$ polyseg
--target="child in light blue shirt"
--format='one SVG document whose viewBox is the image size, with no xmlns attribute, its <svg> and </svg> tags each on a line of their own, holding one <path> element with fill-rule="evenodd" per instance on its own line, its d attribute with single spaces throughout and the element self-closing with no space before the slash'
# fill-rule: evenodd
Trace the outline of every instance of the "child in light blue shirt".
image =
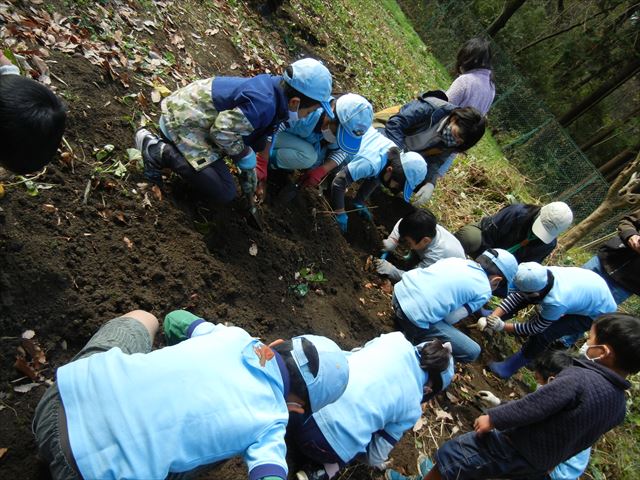
<svg viewBox="0 0 640 480">
<path fill-rule="evenodd" d="M 64 460 L 75 477 L 109 479 L 133 478 L 160 479 L 219 463 L 236 455 L 244 456 L 250 479 L 285 479 L 287 475 L 284 438 L 289 412 L 316 411 L 337 399 L 345 389 L 348 379 L 348 364 L 340 348 L 328 339 L 314 336 L 300 337 L 269 347 L 240 328 L 210 323 L 186 311 L 175 311 L 166 316 L 164 327 L 169 346 L 151 352 L 151 336 L 140 326 L 135 312 L 106 323 L 73 362 L 58 369 L 57 383 L 38 406 L 34 426 L 41 453 L 50 463 L 54 478 L 68 478 L 69 471 L 56 470 L 62 461 L 51 452 L 68 450 Z M 51 433 L 49 420 L 51 408 L 62 408 L 67 427 Z M 51 437 L 61 437 L 60 445 L 49 444 Z"/>
<path fill-rule="evenodd" d="M 347 353 L 350 376 L 346 391 L 339 400 L 308 417 L 292 420 L 288 429 L 289 438 L 299 451 L 316 463 L 317 467 L 296 473 L 299 480 L 319 480 L 331 478 L 338 470 L 354 460 L 360 461 L 381 470 L 386 468 L 390 452 L 405 432 L 413 426 L 422 414 L 421 403 L 447 387 L 454 375 L 453 360 L 448 345 L 444 345 L 438 340 L 414 347 L 400 332 L 393 332 L 373 339 L 361 348 Z"/>
</svg>

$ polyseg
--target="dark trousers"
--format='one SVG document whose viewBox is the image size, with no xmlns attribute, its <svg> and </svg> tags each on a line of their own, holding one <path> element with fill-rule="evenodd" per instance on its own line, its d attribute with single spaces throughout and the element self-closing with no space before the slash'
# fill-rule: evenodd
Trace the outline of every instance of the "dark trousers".
<svg viewBox="0 0 640 480">
<path fill-rule="evenodd" d="M 530 360 L 534 359 L 543 352 L 553 341 L 566 335 L 581 334 L 589 330 L 593 320 L 589 317 L 581 315 L 565 315 L 546 328 L 543 332 L 530 336 L 522 347 L 522 351 L 525 357 Z"/>
<path fill-rule="evenodd" d="M 287 428 L 287 437 L 296 447 L 298 451 L 313 461 L 319 464 L 338 464 L 341 469 L 345 464 L 331 446 L 322 433 L 312 415 L 291 413 Z"/>
<path fill-rule="evenodd" d="M 223 204 L 229 203 L 235 199 L 237 194 L 237 188 L 234 179 L 225 162 L 221 159 L 217 160 L 200 171 L 196 171 L 187 161 L 175 146 L 165 140 L 165 144 L 162 156 L 162 162 L 164 166 L 169 168 L 179 175 L 202 196 L 208 200 L 216 203 Z"/>
</svg>

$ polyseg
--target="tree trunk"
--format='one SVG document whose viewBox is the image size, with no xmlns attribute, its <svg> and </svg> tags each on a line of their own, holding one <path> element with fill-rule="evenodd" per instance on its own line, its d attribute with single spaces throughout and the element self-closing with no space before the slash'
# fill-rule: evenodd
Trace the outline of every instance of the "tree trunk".
<svg viewBox="0 0 640 480">
<path fill-rule="evenodd" d="M 626 114 L 621 118 L 617 120 L 611 125 L 595 135 L 589 140 L 578 147 L 584 152 L 588 151 L 588 150 L 606 139 L 612 132 L 618 128 L 623 126 L 629 119 L 637 115 L 640 111 L 640 107 L 639 107 Z"/>
<path fill-rule="evenodd" d="M 561 126 L 566 127 L 591 108 L 614 91 L 637 73 L 640 69 L 640 58 L 636 58 L 624 68 L 613 78 L 605 82 L 601 86 L 558 119 Z"/>
<path fill-rule="evenodd" d="M 634 193 L 640 185 L 640 155 L 638 155 L 635 160 L 624 169 L 611 185 L 602 203 L 586 218 L 577 225 L 568 231 L 560 240 L 561 246 L 564 250 L 568 250 L 595 228 L 599 226 L 603 221 L 611 216 L 613 210 L 627 204 L 637 204 L 640 200 L 640 193 Z"/>
<path fill-rule="evenodd" d="M 598 168 L 601 174 L 606 177 L 610 176 L 612 172 L 618 170 L 633 157 L 635 152 L 630 149 L 624 149 L 604 164 Z"/>
<path fill-rule="evenodd" d="M 508 21 L 515 13 L 525 2 L 527 0 L 508 0 L 505 5 L 501 13 L 492 23 L 487 30 L 487 34 L 493 37 L 505 26 Z"/>
</svg>

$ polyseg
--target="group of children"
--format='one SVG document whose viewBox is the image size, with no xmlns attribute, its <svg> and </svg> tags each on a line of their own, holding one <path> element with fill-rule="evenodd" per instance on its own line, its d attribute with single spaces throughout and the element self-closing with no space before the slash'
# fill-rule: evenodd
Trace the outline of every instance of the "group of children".
<svg viewBox="0 0 640 480">
<path fill-rule="evenodd" d="M 240 189 L 253 205 L 268 177 L 278 171 L 296 171 L 292 192 L 330 182 L 330 198 L 338 227 L 345 233 L 349 226 L 344 193 L 351 184 L 361 182 L 352 204 L 360 216 L 373 220 L 366 201 L 379 185 L 417 207 L 394 226 L 375 268 L 395 282 L 392 304 L 397 332 L 381 335 L 353 352 L 342 351 L 331 339 L 310 334 L 265 344 L 240 328 L 212 323 L 183 310 L 167 314 L 162 325 L 168 346 L 154 351 L 150 348 L 160 323 L 149 312 L 133 311 L 106 323 L 72 361 L 58 370 L 56 383 L 46 391 L 36 410 L 34 429 L 41 457 L 47 461 L 55 478 L 186 478 L 239 454 L 245 458 L 251 479 L 281 480 L 287 477 L 286 441 L 310 460 L 311 466 L 296 473 L 299 480 L 328 479 L 356 459 L 386 472 L 387 479 L 403 478 L 387 466 L 392 447 L 422 414 L 421 404 L 446 388 L 454 377 L 454 361 L 473 362 L 481 355 L 481 346 L 457 327 L 475 313 L 479 330 L 493 334 L 504 332 L 528 338 L 520 351 L 488 367 L 501 379 L 532 363 L 538 372 L 556 339 L 569 346 L 589 332 L 580 358 L 569 358 L 537 391 L 518 400 L 494 407 L 475 421 L 474 431 L 449 440 L 435 454 L 435 463 L 422 462 L 420 479 L 545 478 L 624 419 L 626 376 L 640 370 L 640 319 L 616 313 L 617 304 L 638 291 L 639 213 L 624 219 L 619 236 L 582 268 L 541 265 L 572 221 L 571 209 L 561 201 L 540 206 L 515 204 L 450 234 L 424 206 L 457 154 L 475 145 L 484 133 L 487 113 L 495 93 L 488 40 L 472 39 L 461 48 L 455 69 L 459 75 L 448 91 L 428 91 L 406 105 L 375 113 L 370 103 L 358 94 L 332 95 L 332 75 L 322 63 L 309 57 L 292 63 L 281 75 L 260 75 L 250 78 L 219 76 L 194 82 L 163 99 L 158 135 L 143 127 L 135 134 L 135 144 L 142 151 L 145 177 L 161 186 L 165 168 L 177 173 L 202 196 L 217 203 L 228 203 L 238 196 L 232 170 L 240 171 Z M 65 109 L 59 99 L 43 86 L 22 77 L 4 56 L 0 56 L 0 112 L 13 107 L 17 123 L 0 126 L 4 138 L 15 139 L 1 163 L 16 173 L 30 172 L 47 164 L 58 146 L 64 129 Z M 395 265 L 400 243 L 408 247 L 415 268 L 404 271 Z M 527 322 L 506 321 L 529 304 L 538 306 Z M 503 300 L 494 310 L 484 310 L 494 294 Z M 25 142 L 25 135 L 41 138 L 43 142 Z"/>
</svg>

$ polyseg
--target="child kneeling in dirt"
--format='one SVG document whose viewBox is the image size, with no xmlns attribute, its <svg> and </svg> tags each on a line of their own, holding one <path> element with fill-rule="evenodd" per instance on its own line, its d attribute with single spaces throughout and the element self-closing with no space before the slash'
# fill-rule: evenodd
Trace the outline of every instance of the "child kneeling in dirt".
<svg viewBox="0 0 640 480">
<path fill-rule="evenodd" d="M 337 471 L 355 459 L 381 470 L 386 468 L 389 454 L 402 435 L 415 424 L 422 414 L 421 403 L 448 387 L 455 372 L 449 346 L 437 340 L 414 347 L 400 332 L 393 332 L 374 339 L 361 348 L 348 353 L 349 377 L 347 388 L 339 400 L 310 415 L 292 417 L 288 427 L 288 439 L 304 455 L 318 464 L 297 473 L 298 480 L 327 480 L 335 475 Z"/>
<path fill-rule="evenodd" d="M 463 247 L 457 239 L 447 230 L 442 225 L 438 224 L 435 215 L 427 209 L 417 209 L 397 222 L 389 236 L 383 242 L 384 251 L 391 252 L 397 248 L 401 240 L 405 242 L 409 248 L 420 260 L 416 268 L 426 268 L 444 258 L 466 258 Z M 375 259 L 376 271 L 382 275 L 387 275 L 392 282 L 398 282 L 406 272 L 398 268 L 385 259 Z"/>
<path fill-rule="evenodd" d="M 357 193 L 353 203 L 359 214 L 367 220 L 373 220 L 372 215 L 365 202 L 374 190 L 381 184 L 395 194 L 402 192 L 405 201 L 409 202 L 414 189 L 423 181 L 427 174 L 427 166 L 422 157 L 414 152 L 407 152 L 401 153 L 394 143 L 374 128 L 370 127 L 363 137 L 359 152 L 335 177 L 332 184 L 331 200 L 337 223 L 343 232 L 347 232 L 348 217 L 345 211 L 345 198 L 346 189 L 354 182 L 364 180 Z"/>
<path fill-rule="evenodd" d="M 414 345 L 437 338 L 452 345 L 454 358 L 461 362 L 470 362 L 476 360 L 481 352 L 480 346 L 472 339 L 454 327 L 454 324 L 481 308 L 491 297 L 493 291 L 507 285 L 511 285 L 518 267 L 515 258 L 507 251 L 499 249 L 486 251 L 474 261 L 460 258 L 447 258 L 440 260 L 427 268 L 417 268 L 406 272 L 395 286 L 392 301 L 397 326 Z"/>
<path fill-rule="evenodd" d="M 31 173 L 41 169 L 52 160 L 62 139 L 66 120 L 66 108 L 58 96 L 44 85 L 34 80 L 20 76 L 20 70 L 0 51 L 0 137 L 3 143 L 0 158 L 0 165 L 13 173 L 22 174 Z"/>
<path fill-rule="evenodd" d="M 210 468 L 236 455 L 243 455 L 248 466 L 250 479 L 287 479 L 285 433 L 289 412 L 317 411 L 338 398 L 345 390 L 348 380 L 348 364 L 344 354 L 335 343 L 323 337 L 303 336 L 269 347 L 239 328 L 210 323 L 188 312 L 179 310 L 166 315 L 164 325 L 165 335 L 170 346 L 151 352 L 152 340 L 158 328 L 158 319 L 145 311 L 134 311 L 106 323 L 72 361 L 57 370 L 57 382 L 45 394 L 37 407 L 33 424 L 41 458 L 47 461 L 54 479 L 100 478 L 175 479 L 184 477 L 185 472 Z"/>
<path fill-rule="evenodd" d="M 296 183 L 302 187 L 310 187 L 319 185 L 323 178 L 336 168 L 347 163 L 359 151 L 363 136 L 372 124 L 373 116 L 373 109 L 370 103 L 360 95 L 349 93 L 331 101 L 335 117 L 329 117 L 323 109 L 318 109 L 304 119 L 290 125 L 285 121 L 274 138 L 273 148 L 269 158 L 269 168 L 284 170 L 308 170 Z"/>
<path fill-rule="evenodd" d="M 231 77 L 217 77 L 197 81 L 173 93 L 162 102 L 162 115 L 159 121 L 163 139 L 143 128 L 136 133 L 136 147 L 141 150 L 145 166 L 145 176 L 151 181 L 158 184 L 162 182 L 161 168 L 170 168 L 180 175 L 204 197 L 218 203 L 230 203 L 236 196 L 236 187 L 232 176 L 222 157 L 227 154 L 241 171 L 241 188 L 246 195 L 253 195 L 257 186 L 256 170 L 256 152 L 268 152 L 267 137 L 272 135 L 277 125 L 286 120 L 293 122 L 305 117 L 321 106 L 332 119 L 333 113 L 329 102 L 333 80 L 329 71 L 321 62 L 307 57 L 288 66 L 282 76 L 260 75 L 251 78 Z"/>
<path fill-rule="evenodd" d="M 475 432 L 469 432 L 445 443 L 435 454 L 436 465 L 424 476 L 424 480 L 452 480 L 510 478 L 542 479 L 558 465 L 592 445 L 605 433 L 624 421 L 626 406 L 625 391 L 632 385 L 624 378 L 640 370 L 640 319 L 627 315 L 615 313 L 601 316 L 593 323 L 586 345 L 582 351 L 584 358 L 573 360 L 573 365 L 563 370 L 550 382 L 523 398 L 495 407 L 476 419 L 474 426 Z M 386 474 L 387 480 L 400 480 L 406 478 L 391 469 Z"/>
</svg>

